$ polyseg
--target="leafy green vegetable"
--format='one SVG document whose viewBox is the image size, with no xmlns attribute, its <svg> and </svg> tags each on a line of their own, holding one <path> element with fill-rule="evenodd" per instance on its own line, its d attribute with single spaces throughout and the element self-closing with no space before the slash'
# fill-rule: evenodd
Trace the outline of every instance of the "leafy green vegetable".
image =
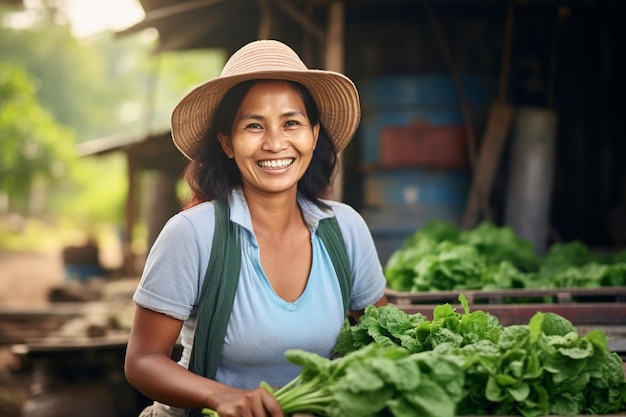
<svg viewBox="0 0 626 417">
<path fill-rule="evenodd" d="M 461 231 L 453 224 L 441 221 L 432 221 L 406 239 L 402 247 L 393 253 L 384 268 L 388 287 L 395 290 L 409 292 L 455 290 L 489 290 L 515 288 L 552 288 L 618 286 L 626 285 L 626 250 L 611 256 L 601 256 L 593 253 L 580 241 L 553 244 L 544 256 L 537 256 L 530 242 L 517 236 L 511 227 L 498 227 L 488 222 L 483 222 L 473 229 Z"/>
<path fill-rule="evenodd" d="M 351 325 L 347 322 L 342 329 L 335 351 L 341 356 L 331 360 L 303 350 L 288 350 L 285 355 L 289 361 L 302 367 L 300 374 L 284 387 L 274 390 L 262 381 L 261 386 L 274 395 L 286 416 L 298 412 L 312 413 L 321 417 L 447 417 L 469 415 L 517 415 L 532 417 L 552 415 L 571 416 L 581 414 L 610 414 L 626 412 L 626 381 L 620 357 L 609 350 L 606 334 L 596 329 L 581 337 L 569 321 L 555 313 L 538 311 L 526 325 L 502 326 L 495 317 L 481 310 L 471 311 L 466 297 L 459 295 L 464 312 L 458 312 L 448 304 L 436 305 L 431 320 L 421 314 L 408 314 L 395 306 L 367 307 L 358 323 Z M 204 415 L 218 417 L 212 410 L 203 409 Z"/>
<path fill-rule="evenodd" d="M 476 228 L 462 232 L 459 237 L 459 243 L 472 245 L 485 257 L 488 264 L 498 264 L 502 261 L 507 261 L 520 270 L 526 272 L 536 270 L 539 264 L 539 260 L 534 252 L 534 248 L 531 242 L 518 236 L 512 228 L 507 226 L 499 227 L 489 222 L 484 222 L 479 224 Z"/>
<path fill-rule="evenodd" d="M 380 416 L 414 417 L 418 415 L 426 417 L 455 417 L 456 405 L 463 394 L 463 377 L 462 362 L 454 357 L 433 352 L 414 354 L 396 345 L 386 346 L 371 344 L 346 356 L 331 360 L 303 350 L 288 350 L 285 355 L 291 362 L 302 366 L 302 370 L 298 377 L 285 386 L 273 392 L 285 415 L 301 412 L 313 413 L 325 417 L 357 417 Z M 215 411 L 204 409 L 203 414 L 216 417 Z"/>
<path fill-rule="evenodd" d="M 583 337 L 579 336 L 571 322 L 552 312 L 537 312 L 526 325 L 501 326 L 496 318 L 480 310 L 470 312 L 467 300 L 461 295 L 460 300 L 464 307 L 464 313 L 458 313 L 448 304 L 437 306 L 433 312 L 433 320 L 427 320 L 420 314 L 415 318 L 392 305 L 368 308 L 358 324 L 342 328 L 337 349 L 338 353 L 347 355 L 383 340 L 382 348 L 389 347 L 393 340 L 405 347 L 411 346 L 417 354 L 433 352 L 461 363 L 464 372 L 463 394 L 456 406 L 456 415 L 518 415 L 533 417 L 549 415 L 606 414 L 626 411 L 626 382 L 620 357 L 609 350 L 606 336 L 599 330 L 592 331 Z M 404 323 L 399 327 L 390 326 L 384 318 L 391 318 L 394 323 Z M 417 343 L 407 340 L 409 336 L 416 337 Z M 381 332 L 386 334 L 384 340 L 377 337 Z M 412 331 L 411 322 L 416 326 Z"/>
<path fill-rule="evenodd" d="M 439 221 L 430 221 L 420 228 L 410 237 L 405 240 L 404 245 L 408 247 L 412 247 L 418 242 L 425 240 L 431 240 L 435 242 L 450 241 L 457 241 L 461 233 L 461 231 L 453 224 L 449 222 Z"/>
</svg>

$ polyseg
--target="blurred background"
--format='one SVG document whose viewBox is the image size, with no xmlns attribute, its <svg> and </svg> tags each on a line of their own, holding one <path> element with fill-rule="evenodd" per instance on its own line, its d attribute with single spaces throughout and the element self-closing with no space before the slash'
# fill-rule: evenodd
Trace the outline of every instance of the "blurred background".
<svg viewBox="0 0 626 417">
<path fill-rule="evenodd" d="M 85 158 L 80 145 L 95 139 L 116 143 L 168 128 L 170 109 L 189 87 L 217 73 L 223 63 L 223 53 L 219 51 L 183 52 L 175 54 L 154 54 L 158 37 L 154 30 L 118 39 L 113 32 L 143 18 L 144 12 L 138 2 L 126 0 L 105 4 L 76 1 L 48 1 L 2 2 L 1 14 L 0 59 L 2 74 L 0 193 L 0 247 L 4 250 L 37 250 L 54 251 L 66 246 L 96 242 L 102 251 L 103 262 L 107 268 L 119 268 L 121 264 L 120 238 L 124 232 L 125 203 L 128 190 L 127 163 L 123 153 L 114 153 L 98 158 Z M 137 225 L 136 251 L 145 251 L 145 226 Z M 11 296 L 3 292 L 1 297 L 10 301 Z"/>
<path fill-rule="evenodd" d="M 118 408 L 106 415 L 133 416 L 146 400 L 125 385 L 120 365 L 131 315 L 131 298 L 149 249 L 164 222 L 178 210 L 187 190 L 178 180 L 186 162 L 170 141 L 169 120 L 172 108 L 191 87 L 218 75 L 227 57 L 244 44 L 256 38 L 275 38 L 290 44 L 310 67 L 341 71 L 354 80 L 361 94 L 363 118 L 356 136 L 342 156 L 342 169 L 333 187 L 334 197 L 355 206 L 369 224 L 383 265 L 418 231 L 437 219 L 469 232 L 485 220 L 525 241 L 521 246 L 511 246 L 509 253 L 530 251 L 539 258 L 556 245 L 575 242 L 566 259 L 582 265 L 614 254 L 613 289 L 603 295 L 609 304 L 575 312 L 584 325 L 622 325 L 615 333 L 624 336 L 626 266 L 626 143 L 623 132 L 624 62 L 622 42 L 626 4 L 621 0 L 435 0 L 429 1 L 217 0 L 0 0 L 0 415 L 15 416 L 29 400 L 29 415 L 44 417 L 50 387 L 71 387 L 67 394 L 76 399 L 77 381 L 107 381 L 105 389 L 92 385 L 82 394 L 88 403 L 92 394 L 100 397 L 98 409 L 80 408 L 92 417 L 108 407 Z M 126 397 L 114 406 L 107 400 L 113 392 Z M 581 275 L 580 282 L 590 283 L 589 275 Z"/>
<path fill-rule="evenodd" d="M 42 338 L 80 315 L 74 307 L 60 312 L 65 302 L 83 302 L 101 298 L 105 282 L 118 281 L 126 301 L 135 284 L 141 262 L 124 267 L 124 253 L 136 253 L 141 259 L 147 250 L 148 230 L 145 213 L 163 204 L 170 214 L 177 201 L 163 202 L 159 196 L 134 209 L 141 220 L 132 225 L 132 238 L 126 229 L 127 204 L 129 191 L 129 163 L 125 152 L 100 153 L 102 143 L 124 147 L 157 132 L 168 130 L 171 108 L 191 86 L 218 74 L 224 62 L 224 52 L 220 50 L 184 51 L 177 53 L 157 53 L 158 35 L 154 29 L 122 37 L 115 33 L 143 19 L 146 14 L 138 1 L 126 0 L 103 2 L 76 0 L 25 1 L 0 1 L 0 416 L 17 416 L 30 393 L 33 366 L 17 363 L 11 348 L 27 340 Z M 87 314 L 91 319 L 74 324 L 73 337 L 79 338 L 96 328 L 112 328 L 106 321 L 110 314 Z M 147 171 L 138 180 L 140 189 L 149 189 L 159 182 L 158 174 Z M 92 374 L 98 371 L 91 367 L 79 361 Z"/>
</svg>

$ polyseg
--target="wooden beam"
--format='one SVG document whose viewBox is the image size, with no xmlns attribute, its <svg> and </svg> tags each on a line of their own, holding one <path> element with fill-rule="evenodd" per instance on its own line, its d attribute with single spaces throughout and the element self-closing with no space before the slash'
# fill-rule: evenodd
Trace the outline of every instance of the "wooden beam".
<svg viewBox="0 0 626 417">
<path fill-rule="evenodd" d="M 136 220 L 138 195 L 137 194 L 137 182 L 138 171 L 135 159 L 131 154 L 127 154 L 128 186 L 126 205 L 126 221 L 124 229 L 124 235 L 122 239 L 123 265 L 123 269 L 124 273 L 132 276 L 136 274 L 135 267 L 135 256 L 132 248 L 133 234 L 133 230 Z"/>
<path fill-rule="evenodd" d="M 325 66 L 327 70 L 339 72 L 343 72 L 344 68 L 344 30 L 345 6 L 343 2 L 332 2 L 328 8 L 328 25 L 326 37 L 326 59 Z"/>
<path fill-rule="evenodd" d="M 325 35 L 323 30 L 321 29 L 311 20 L 303 13 L 295 7 L 294 7 L 292 3 L 285 0 L 272 0 L 279 8 L 289 16 L 296 22 L 307 32 L 314 36 L 319 42 L 324 43 Z"/>
<path fill-rule="evenodd" d="M 325 69 L 333 71 L 343 73 L 344 69 L 344 46 L 345 6 L 344 2 L 337 1 L 329 4 L 328 9 L 328 24 L 326 37 L 325 54 Z M 342 154 L 338 155 L 337 164 L 331 183 L 330 198 L 340 202 L 343 198 L 343 159 Z"/>
<path fill-rule="evenodd" d="M 269 39 L 271 31 L 272 23 L 272 14 L 270 6 L 268 0 L 257 0 L 258 5 L 260 14 L 260 20 L 258 34 L 258 39 Z"/>
</svg>

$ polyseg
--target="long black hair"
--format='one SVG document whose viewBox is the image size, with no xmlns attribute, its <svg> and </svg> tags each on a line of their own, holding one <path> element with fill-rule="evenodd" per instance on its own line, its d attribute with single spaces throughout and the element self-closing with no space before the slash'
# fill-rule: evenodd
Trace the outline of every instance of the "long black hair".
<svg viewBox="0 0 626 417">
<path fill-rule="evenodd" d="M 187 207 L 206 201 L 214 199 L 226 203 L 233 188 L 242 185 L 240 172 L 235 162 L 225 154 L 218 139 L 218 132 L 230 137 L 235 116 L 241 103 L 253 85 L 264 80 L 249 80 L 236 85 L 228 91 L 216 109 L 212 117 L 209 129 L 204 136 L 196 145 L 192 153 L 193 160 L 189 162 L 183 175 L 193 194 Z M 309 166 L 298 183 L 298 190 L 301 195 L 321 207 L 328 207 L 320 200 L 328 190 L 337 161 L 337 154 L 332 139 L 320 121 L 318 108 L 316 103 L 309 91 L 299 83 L 289 82 L 296 88 L 303 100 L 309 121 L 311 125 L 320 124 L 318 140 Z"/>
</svg>

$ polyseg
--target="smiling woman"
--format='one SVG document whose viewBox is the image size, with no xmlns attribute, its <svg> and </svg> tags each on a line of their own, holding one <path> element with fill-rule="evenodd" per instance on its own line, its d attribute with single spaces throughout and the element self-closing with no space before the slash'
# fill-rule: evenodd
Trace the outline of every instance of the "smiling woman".
<svg viewBox="0 0 626 417">
<path fill-rule="evenodd" d="M 276 40 L 256 40 L 242 47 L 229 58 L 219 77 L 208 80 L 185 95 L 172 111 L 171 130 L 175 145 L 189 161 L 184 177 L 192 192 L 188 208 L 174 215 L 164 226 L 151 249 L 134 300 L 136 305 L 125 359 L 125 374 L 129 382 L 155 402 L 142 413 L 141 417 L 202 417 L 202 408 L 211 408 L 223 417 L 247 415 L 281 417 L 290 413 L 289 408 L 283 413 L 275 396 L 259 384 L 280 388 L 296 377 L 301 367 L 286 360 L 285 351 L 298 347 L 330 359 L 347 314 L 356 319 L 368 305 L 385 305 L 385 279 L 370 232 L 357 211 L 343 203 L 326 199 L 337 156 L 354 136 L 360 117 L 359 95 L 351 79 L 337 72 L 308 69 L 292 48 Z M 178 363 L 172 360 L 171 350 L 179 337 L 184 348 Z"/>
<path fill-rule="evenodd" d="M 138 0 L 110 0 L 106 2 L 87 2 L 83 0 L 68 0 L 66 10 L 74 35 L 80 38 L 87 37 L 106 30 L 119 30 L 124 29 L 141 20 L 145 14 Z"/>
</svg>

